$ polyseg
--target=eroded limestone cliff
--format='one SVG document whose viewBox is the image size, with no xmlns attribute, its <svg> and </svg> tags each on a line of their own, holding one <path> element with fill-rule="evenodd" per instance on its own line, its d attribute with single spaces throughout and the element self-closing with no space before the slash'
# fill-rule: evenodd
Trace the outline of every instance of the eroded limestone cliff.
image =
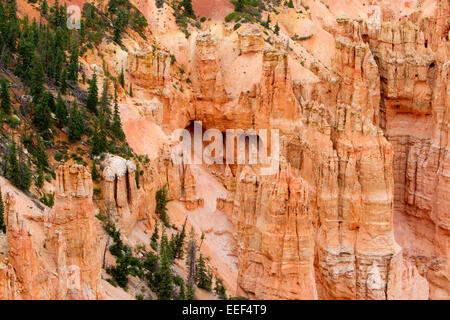
<svg viewBox="0 0 450 320">
<path fill-rule="evenodd" d="M 256 23 L 244 23 L 238 26 L 224 22 L 224 17 L 233 10 L 227 1 L 216 1 L 217 6 L 206 12 L 202 1 L 194 2 L 194 9 L 207 17 L 199 28 L 189 27 L 189 39 L 177 26 L 169 6 L 158 9 L 153 1 L 132 1 L 148 20 L 151 32 L 146 40 L 126 36 L 122 47 L 106 39 L 98 47 L 110 72 L 117 75 L 123 68 L 126 82 L 133 85 L 133 97 L 121 91 L 119 97 L 120 111 L 127 140 L 134 151 L 149 156 L 149 161 L 141 165 L 117 156 L 107 155 L 99 159 L 101 201 L 94 201 L 93 184 L 88 168 L 78 165 L 60 165 L 52 182 L 55 192 L 55 204 L 52 209 L 36 203 L 2 179 L 2 187 L 6 208 L 7 235 L 0 234 L 0 299 L 89 299 L 118 298 L 102 278 L 107 241 L 96 215 L 101 209 L 111 215 L 129 244 L 140 244 L 154 226 L 156 191 L 166 185 L 170 202 L 168 215 L 180 227 L 187 217 L 188 225 L 206 234 L 202 251 L 208 257 L 212 269 L 223 278 L 230 295 L 261 299 L 450 299 L 450 157 L 448 149 L 450 121 L 450 3 L 446 0 L 294 1 L 294 9 L 282 5 L 271 18 L 281 29 L 276 33 Z M 193 121 L 201 121 L 204 129 L 217 129 L 223 133 L 228 129 L 278 129 L 280 134 L 279 162 L 273 173 L 265 174 L 265 166 L 258 164 L 197 164 L 175 163 L 172 154 L 180 152 L 171 136 L 174 129 L 189 128 Z M 87 53 L 83 58 L 83 72 L 93 74 L 92 63 L 99 64 L 99 57 Z"/>
</svg>

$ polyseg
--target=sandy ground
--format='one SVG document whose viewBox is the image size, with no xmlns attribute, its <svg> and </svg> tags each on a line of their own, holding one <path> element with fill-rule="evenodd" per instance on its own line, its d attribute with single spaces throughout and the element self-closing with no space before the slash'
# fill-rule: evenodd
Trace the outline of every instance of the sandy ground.
<svg viewBox="0 0 450 320">
<path fill-rule="evenodd" d="M 133 150 L 138 154 L 147 154 L 150 159 L 156 158 L 162 145 L 168 139 L 160 127 L 153 122 L 141 116 L 132 104 L 131 100 L 127 99 L 122 103 L 119 106 L 123 128 L 127 138 L 127 141 Z"/>
</svg>

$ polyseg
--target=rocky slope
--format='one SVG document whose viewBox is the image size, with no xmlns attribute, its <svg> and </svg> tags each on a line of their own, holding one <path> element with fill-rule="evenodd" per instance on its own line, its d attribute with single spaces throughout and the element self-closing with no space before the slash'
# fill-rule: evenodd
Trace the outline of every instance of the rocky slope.
<svg viewBox="0 0 450 320">
<path fill-rule="evenodd" d="M 48 208 L 35 202 L 2 179 L 1 189 L 5 199 L 7 232 L 0 235 L 0 299 L 100 299 L 129 298 L 102 279 L 108 239 L 95 215 L 101 210 L 109 210 L 126 239 L 132 245 L 148 243 L 155 217 L 155 193 L 164 185 L 168 186 L 169 218 L 179 228 L 188 217 L 188 226 L 206 235 L 201 250 L 209 258 L 208 263 L 224 280 L 229 295 L 260 299 L 450 299 L 450 156 L 448 152 L 450 109 L 450 40 L 450 3 L 446 0 L 379 0 L 293 1 L 294 7 L 281 6 L 271 13 L 270 30 L 259 24 L 225 22 L 224 18 L 235 9 L 228 1 L 192 1 L 198 17 L 206 17 L 199 27 L 189 26 L 189 38 L 180 30 L 168 4 L 158 9 L 154 1 L 132 0 L 146 18 L 151 31 L 145 41 L 131 30 L 121 45 L 104 40 L 95 51 L 86 53 L 82 59 L 82 70 L 90 77 L 94 70 L 93 65 L 101 65 L 100 52 L 110 72 L 116 75 L 124 68 L 126 85 L 133 84 L 133 97 L 120 91 L 120 111 L 127 141 L 136 153 L 148 155 L 149 162 L 137 169 L 136 163 L 108 154 L 100 163 L 102 201 L 95 201 L 90 169 L 79 165 L 60 165 L 51 186 L 56 192 L 54 208 Z M 176 164 L 170 154 L 178 151 L 171 136 L 174 129 L 189 128 L 193 121 L 202 121 L 204 129 L 278 129 L 280 133 L 280 162 L 273 174 L 264 175 L 264 166 L 248 164 L 212 165 Z M 262 20 L 267 20 L 267 11 L 262 12 Z M 276 23 L 281 30 L 277 33 L 273 30 Z M 140 178 L 136 186 L 136 169 Z"/>
</svg>

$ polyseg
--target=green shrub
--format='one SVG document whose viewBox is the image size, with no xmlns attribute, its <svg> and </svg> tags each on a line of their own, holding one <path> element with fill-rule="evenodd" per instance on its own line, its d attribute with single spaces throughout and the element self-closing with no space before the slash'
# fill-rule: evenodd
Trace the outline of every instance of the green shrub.
<svg viewBox="0 0 450 320">
<path fill-rule="evenodd" d="M 20 119 L 17 118 L 17 116 L 12 116 L 8 118 L 8 123 L 11 128 L 17 128 L 20 124 Z"/>
<path fill-rule="evenodd" d="M 169 219 L 167 215 L 167 206 L 166 208 L 167 200 L 167 190 L 165 186 L 164 185 L 161 189 L 156 192 L 156 207 L 155 211 L 156 213 L 167 228 L 168 227 L 170 226 L 169 221 Z"/>
</svg>

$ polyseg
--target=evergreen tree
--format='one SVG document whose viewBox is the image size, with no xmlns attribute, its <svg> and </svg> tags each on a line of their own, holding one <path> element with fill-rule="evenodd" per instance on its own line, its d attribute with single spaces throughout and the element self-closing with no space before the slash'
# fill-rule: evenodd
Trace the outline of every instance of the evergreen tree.
<svg viewBox="0 0 450 320">
<path fill-rule="evenodd" d="M 117 15 L 115 19 L 113 21 L 113 38 L 116 43 L 121 44 L 121 39 L 122 39 L 121 35 L 125 28 L 127 23 L 127 16 L 123 10 L 119 10 Z"/>
<path fill-rule="evenodd" d="M 1 102 L 0 107 L 0 112 L 1 112 L 6 115 L 9 115 L 11 110 L 11 102 L 6 79 L 2 78 L 0 81 L 1 90 L 0 93 L 0 98 Z"/>
<path fill-rule="evenodd" d="M 6 68 L 10 54 L 10 53 L 15 51 L 16 45 L 16 41 L 20 33 L 20 27 L 19 20 L 17 16 L 17 4 L 15 0 L 11 0 L 7 1 L 0 1 L 0 47 L 2 50 L 0 58 L 0 63 L 3 58 L 3 63 Z"/>
<path fill-rule="evenodd" d="M 20 146 L 17 148 L 13 137 L 9 150 L 6 161 L 7 161 L 7 172 L 6 176 L 15 186 L 25 191 L 28 191 L 32 181 L 31 163 L 29 157 L 27 163 L 24 162 L 23 157 L 23 151 Z"/>
<path fill-rule="evenodd" d="M 186 300 L 185 288 L 184 283 L 185 282 L 181 282 L 180 287 L 179 293 L 178 300 Z"/>
<path fill-rule="evenodd" d="M 45 80 L 43 67 L 41 61 L 38 56 L 35 56 L 32 63 L 33 67 L 32 73 L 31 76 L 30 88 L 31 94 L 33 97 L 33 101 L 39 101 L 41 95 L 44 89 L 44 82 Z"/>
<path fill-rule="evenodd" d="M 166 227 L 169 227 L 169 220 L 167 214 L 167 206 L 166 208 L 167 200 L 167 191 L 165 186 L 164 185 L 161 189 L 156 192 L 156 208 L 155 212 L 160 218 L 163 223 Z"/>
<path fill-rule="evenodd" d="M 157 250 L 157 240 L 159 239 L 158 228 L 158 223 L 155 218 L 155 224 L 153 233 L 151 237 L 151 244 L 150 242 L 151 247 L 155 250 Z"/>
<path fill-rule="evenodd" d="M 86 107 L 92 111 L 93 112 L 97 112 L 98 96 L 97 77 L 95 73 L 94 73 L 92 78 L 89 83 L 88 96 L 87 95 Z"/>
<path fill-rule="evenodd" d="M 173 259 L 173 252 L 172 248 L 169 243 L 168 238 L 165 231 L 165 227 L 163 227 L 162 230 L 160 245 L 160 255 L 162 255 L 162 252 L 165 251 L 169 260 L 169 261 L 172 265 Z"/>
<path fill-rule="evenodd" d="M 78 106 L 76 100 L 74 100 L 72 107 L 69 112 L 68 127 L 69 131 L 68 132 L 68 137 L 71 142 L 74 142 L 80 140 L 83 133 L 84 133 L 85 129 L 82 117 L 80 111 L 78 110 Z"/>
<path fill-rule="evenodd" d="M 160 269 L 156 272 L 155 276 L 157 280 L 157 295 L 160 300 L 171 300 L 173 297 L 173 289 L 174 291 L 173 282 L 173 274 L 172 274 L 169 249 L 167 238 L 163 230 L 163 234 L 162 236 L 160 253 L 161 259 Z"/>
<path fill-rule="evenodd" d="M 117 93 L 115 89 L 114 102 L 114 112 L 111 127 L 111 129 L 113 133 L 116 138 L 122 141 L 125 139 L 125 135 L 123 131 L 122 126 L 120 115 L 118 107 L 117 97 Z"/>
<path fill-rule="evenodd" d="M 224 288 L 223 282 L 221 279 L 216 276 L 215 282 L 215 286 L 214 290 L 216 294 L 217 295 L 218 295 L 220 299 L 225 300 L 227 299 L 225 287 Z"/>
<path fill-rule="evenodd" d="M 105 125 L 107 128 L 110 127 L 111 110 L 110 109 L 110 98 L 108 93 L 109 89 L 109 81 L 107 77 L 104 78 L 104 79 L 101 98 L 100 99 L 100 113 L 103 118 L 105 122 Z"/>
<path fill-rule="evenodd" d="M 196 18 L 192 5 L 192 0 L 182 0 L 181 4 L 184 9 L 184 16 L 189 17 L 194 19 Z"/>
<path fill-rule="evenodd" d="M 130 82 L 129 93 L 130 97 L 133 97 L 133 92 L 132 85 Z"/>
<path fill-rule="evenodd" d="M 31 162 L 29 158 L 28 159 L 26 163 L 23 161 L 22 156 L 20 156 L 21 160 L 20 163 L 21 175 L 21 179 L 20 188 L 25 191 L 28 191 L 31 185 L 32 181 L 33 174 L 31 170 Z M 20 149 L 20 153 L 23 154 L 22 149 Z"/>
<path fill-rule="evenodd" d="M 238 12 L 243 12 L 244 10 L 244 0 L 236 0 L 236 2 L 234 2 L 235 11 Z"/>
<path fill-rule="evenodd" d="M 53 65 L 52 71 L 50 75 L 52 76 L 56 85 L 60 84 L 61 79 L 62 77 L 62 73 L 63 65 L 66 59 L 64 51 L 59 47 L 57 47 L 56 50 L 55 59 L 54 63 L 50 64 L 51 66 Z"/>
<path fill-rule="evenodd" d="M 36 139 L 35 159 L 35 163 L 36 163 L 38 168 L 46 169 L 48 167 L 49 163 L 47 153 L 41 138 L 39 134 L 37 134 Z"/>
<path fill-rule="evenodd" d="M 123 66 L 119 75 L 118 82 L 119 80 L 119 83 L 122 87 L 123 89 L 125 86 L 124 77 L 124 73 Z"/>
<path fill-rule="evenodd" d="M 53 97 L 52 95 L 44 94 L 40 99 L 38 104 L 34 107 L 33 123 L 37 128 L 40 132 L 45 132 L 49 129 L 50 125 L 51 117 L 51 112 L 50 105 L 52 102 Z"/>
<path fill-rule="evenodd" d="M 107 141 L 106 134 L 103 117 L 101 116 L 100 115 L 100 119 L 96 121 L 94 134 L 91 141 L 91 150 L 94 155 L 99 155 L 102 153 L 107 151 Z"/>
<path fill-rule="evenodd" d="M 79 51 L 78 42 L 77 44 L 73 46 L 71 51 L 69 67 L 68 68 L 68 79 L 76 82 L 78 78 L 78 73 L 79 55 Z"/>
<path fill-rule="evenodd" d="M 68 115 L 67 108 L 62 98 L 60 93 L 58 93 L 56 104 L 56 108 L 55 115 L 58 121 L 58 125 L 59 127 L 63 127 L 67 125 L 68 121 Z"/>
<path fill-rule="evenodd" d="M 174 255 L 174 259 L 182 259 L 183 257 L 183 250 L 184 240 L 186 236 L 185 229 L 187 218 L 186 218 L 182 228 L 181 232 L 177 233 L 177 234 L 174 238 L 172 245 Z"/>
<path fill-rule="evenodd" d="M 80 43 L 84 43 L 86 35 L 86 30 L 85 23 L 83 19 L 81 19 L 80 22 L 80 26 L 79 35 Z"/>
<path fill-rule="evenodd" d="M 195 300 L 195 289 L 194 285 L 190 282 L 188 282 L 186 288 L 186 300 Z"/>
<path fill-rule="evenodd" d="M 274 28 L 274 33 L 277 35 L 279 35 L 280 28 L 279 27 L 278 22 L 277 22 Z"/>
<path fill-rule="evenodd" d="M 139 182 L 140 174 L 139 163 L 136 164 L 135 179 L 137 189 L 140 189 L 140 180 Z"/>
<path fill-rule="evenodd" d="M 190 233 L 190 238 L 188 243 L 187 254 L 186 264 L 188 269 L 188 276 L 187 280 L 189 285 L 190 283 L 193 287 L 194 282 L 195 284 L 196 274 L 196 255 L 197 247 L 195 239 L 195 235 L 192 227 Z"/>
<path fill-rule="evenodd" d="M 4 217 L 4 205 L 2 195 L 1 189 L 0 191 L 0 231 L 3 231 L 1 232 L 6 233 L 6 227 Z"/>
<path fill-rule="evenodd" d="M 32 63 L 34 56 L 35 47 L 33 41 L 31 37 L 31 33 L 26 35 L 22 35 L 19 41 L 17 50 L 18 52 L 18 56 L 15 70 L 15 74 L 20 77 L 27 83 L 28 83 L 31 77 Z"/>
<path fill-rule="evenodd" d="M 60 87 L 60 93 L 62 94 L 66 94 L 68 88 L 67 77 L 67 69 L 64 69 L 61 76 Z"/>
<path fill-rule="evenodd" d="M 204 239 L 205 239 L 205 235 L 204 232 L 202 232 L 200 240 L 201 240 L 199 247 L 199 251 L 200 250 Z"/>
<path fill-rule="evenodd" d="M 287 4 L 288 7 L 290 8 L 294 8 L 293 0 L 289 0 Z"/>
<path fill-rule="evenodd" d="M 40 7 L 40 11 L 42 16 L 45 16 L 48 12 L 48 5 L 47 0 L 43 0 Z"/>
<path fill-rule="evenodd" d="M 200 254 L 198 261 L 197 259 L 196 270 L 196 276 L 197 286 L 206 290 L 211 291 L 212 279 L 212 278 L 208 271 L 204 260 L 202 254 Z"/>
<path fill-rule="evenodd" d="M 42 188 L 44 184 L 44 170 L 41 165 L 40 167 L 39 165 L 38 174 L 38 175 L 35 183 L 38 188 Z"/>
<path fill-rule="evenodd" d="M 19 162 L 17 158 L 17 149 L 16 144 L 13 137 L 10 145 L 6 160 L 7 164 L 7 169 L 6 176 L 11 182 L 11 183 L 17 187 L 20 187 L 21 179 L 21 174 Z"/>
<path fill-rule="evenodd" d="M 100 179 L 100 175 L 98 171 L 97 166 L 96 159 L 94 159 L 93 162 L 92 166 L 91 175 L 93 181 L 96 181 Z"/>
</svg>

